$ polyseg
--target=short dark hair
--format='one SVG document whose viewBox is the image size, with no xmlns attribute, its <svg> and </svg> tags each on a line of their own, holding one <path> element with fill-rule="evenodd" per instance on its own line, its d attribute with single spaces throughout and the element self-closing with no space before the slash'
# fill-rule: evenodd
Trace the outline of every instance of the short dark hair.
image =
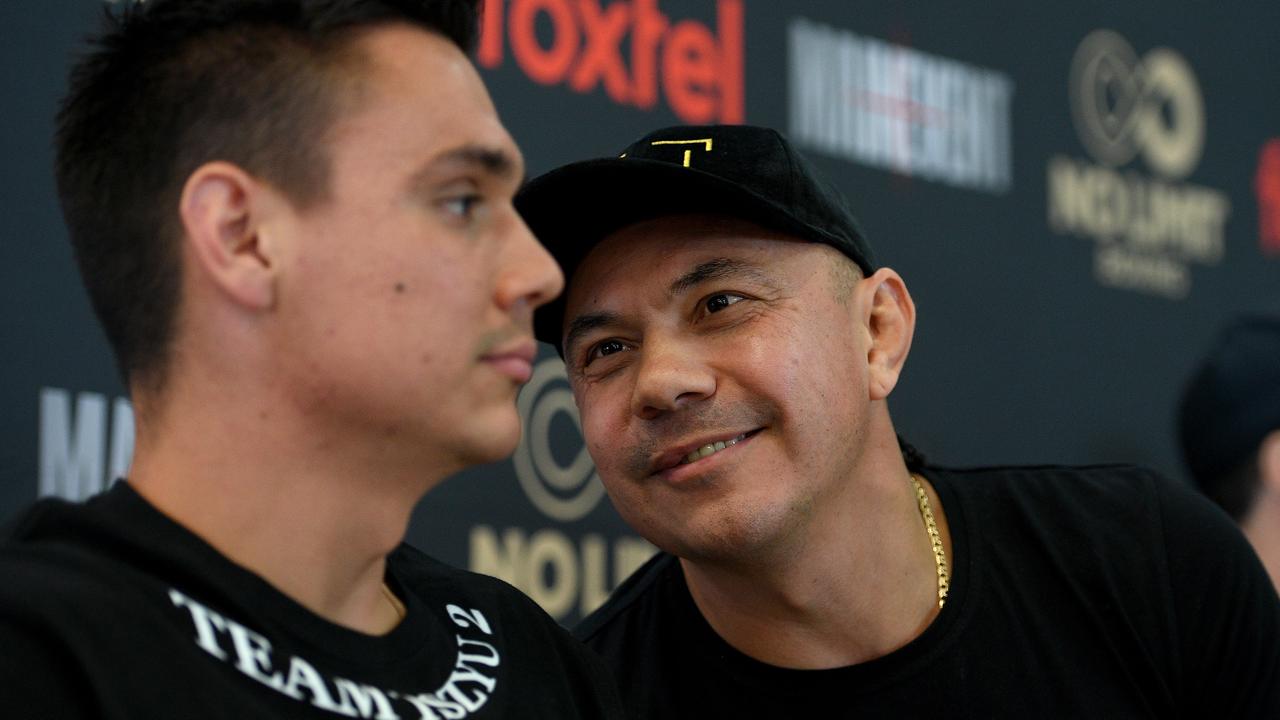
<svg viewBox="0 0 1280 720">
<path fill-rule="evenodd" d="M 69 88 L 56 119 L 56 177 L 62 208 L 81 275 L 125 382 L 142 381 L 158 386 L 165 374 L 181 292 L 178 201 L 185 181 L 200 165 L 213 160 L 229 161 L 278 188 L 301 208 L 326 197 L 329 181 L 323 137 L 356 89 L 351 48 L 359 30 L 390 23 L 409 23 L 445 37 L 469 54 L 475 43 L 480 0 L 149 0 L 106 11 L 105 27 L 70 73 Z"/>
</svg>

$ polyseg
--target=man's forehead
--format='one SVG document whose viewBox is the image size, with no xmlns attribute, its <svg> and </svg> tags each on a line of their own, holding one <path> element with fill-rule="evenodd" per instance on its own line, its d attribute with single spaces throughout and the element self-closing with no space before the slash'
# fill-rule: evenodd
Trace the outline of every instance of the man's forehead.
<svg viewBox="0 0 1280 720">
<path fill-rule="evenodd" d="M 604 237 L 579 263 L 569 281 L 569 293 L 578 285 L 623 285 L 677 291 L 693 283 L 688 281 L 674 285 L 686 274 L 693 273 L 701 279 L 754 270 L 764 272 L 803 252 L 812 250 L 818 252 L 821 245 L 734 219 L 675 216 L 631 225 Z"/>
<path fill-rule="evenodd" d="M 352 55 L 366 63 L 361 74 L 359 102 L 348 102 L 333 124 L 330 136 L 336 159 L 346 152 L 357 165 L 378 164 L 389 178 L 398 177 L 397 168 L 410 175 L 407 185 L 418 188 L 442 177 L 469 171 L 519 181 L 524 173 L 523 157 L 495 110 L 487 90 L 467 56 L 449 40 L 436 33 L 393 22 L 361 33 L 352 43 L 360 51 Z M 367 147 L 371 143 L 384 149 L 389 157 L 376 155 Z M 349 137 L 357 138 L 354 142 L 340 143 Z"/>
<path fill-rule="evenodd" d="M 579 287 L 588 290 L 592 297 L 598 299 L 624 292 L 639 292 L 646 295 L 665 296 L 677 295 L 704 280 L 745 272 L 763 273 L 776 261 L 772 254 L 753 243 L 713 239 L 708 238 L 692 242 L 674 242 L 647 247 L 632 244 L 600 245 L 593 249 L 578 267 L 569 283 L 570 299 Z"/>
</svg>

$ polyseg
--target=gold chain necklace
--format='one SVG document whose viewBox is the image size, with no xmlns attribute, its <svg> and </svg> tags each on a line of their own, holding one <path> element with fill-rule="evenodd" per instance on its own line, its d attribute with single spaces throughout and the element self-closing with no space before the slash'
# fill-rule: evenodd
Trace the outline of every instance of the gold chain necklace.
<svg viewBox="0 0 1280 720">
<path fill-rule="evenodd" d="M 931 542 L 937 571 L 938 599 L 939 608 L 943 608 L 949 589 L 949 573 L 946 555 L 930 504 L 927 494 L 922 485 L 915 474 L 911 472 L 910 478 L 915 490 L 920 513 Z"/>
</svg>

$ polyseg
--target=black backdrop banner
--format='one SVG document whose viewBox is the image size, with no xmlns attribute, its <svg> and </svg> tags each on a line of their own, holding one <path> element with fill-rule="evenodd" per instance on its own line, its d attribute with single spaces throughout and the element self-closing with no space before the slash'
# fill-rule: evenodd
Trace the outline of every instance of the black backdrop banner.
<svg viewBox="0 0 1280 720">
<path fill-rule="evenodd" d="M 476 61 L 533 175 L 568 161 L 614 153 L 648 130 L 675 123 L 747 122 L 781 128 L 845 191 L 881 262 L 901 272 L 919 306 L 914 350 L 890 406 L 899 429 L 937 463 L 949 464 L 1138 462 L 1182 478 L 1172 413 L 1183 381 L 1221 323 L 1241 312 L 1280 314 L 1280 97 L 1272 59 L 1280 54 L 1280 4 L 1266 0 L 1208 5 L 1190 2 L 960 3 L 852 3 L 839 0 L 502 0 L 489 2 Z M 127 471 L 133 440 L 132 413 L 75 271 L 52 184 L 52 119 L 71 57 L 103 11 L 99 0 L 13 0 L 0 5 L 4 108 L 0 326 L 4 363 L 0 379 L 0 520 L 42 495 L 84 498 Z M 546 347 L 519 402 L 526 434 L 512 460 L 463 472 L 432 492 L 415 512 L 408 540 L 446 561 L 509 579 L 567 624 L 593 607 L 653 550 L 616 518 L 584 449 L 562 365 Z"/>
</svg>

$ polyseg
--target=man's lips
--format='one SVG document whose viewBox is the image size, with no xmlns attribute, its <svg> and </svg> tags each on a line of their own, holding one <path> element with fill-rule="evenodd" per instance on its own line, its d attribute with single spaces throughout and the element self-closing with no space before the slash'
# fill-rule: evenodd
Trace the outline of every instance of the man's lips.
<svg viewBox="0 0 1280 720">
<path fill-rule="evenodd" d="M 650 466 L 652 474 L 658 474 L 678 466 L 691 463 L 714 454 L 753 436 L 763 428 L 756 428 L 751 430 L 738 432 L 728 431 L 704 437 L 700 439 L 679 444 L 655 457 Z"/>
<path fill-rule="evenodd" d="M 536 343 L 531 339 L 523 339 L 516 342 L 506 344 L 481 356 L 481 360 L 520 384 L 528 381 L 532 374 L 532 366 L 537 353 Z"/>
</svg>

